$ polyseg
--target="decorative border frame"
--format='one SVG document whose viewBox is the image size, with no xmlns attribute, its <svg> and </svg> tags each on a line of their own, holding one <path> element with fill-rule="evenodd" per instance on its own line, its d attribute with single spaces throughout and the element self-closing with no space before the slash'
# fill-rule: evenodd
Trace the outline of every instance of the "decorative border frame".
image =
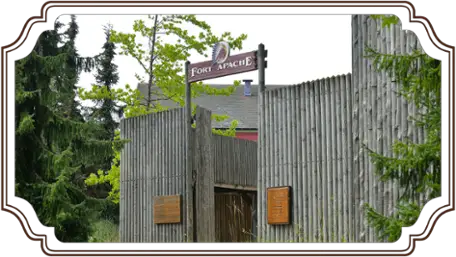
<svg viewBox="0 0 456 257">
<path fill-rule="evenodd" d="M 363 12 L 377 8 L 397 8 L 406 9 L 409 24 L 415 24 L 423 27 L 427 38 L 436 50 L 448 54 L 448 77 L 442 80 L 447 83 L 447 98 L 453 100 L 455 96 L 456 53 L 455 48 L 439 39 L 437 32 L 428 18 L 416 15 L 415 7 L 409 1 L 343 0 L 338 1 L 324 0 L 315 1 L 295 0 L 197 0 L 193 1 L 175 0 L 104 0 L 75 0 L 71 1 L 57 0 L 49 0 L 42 5 L 40 15 L 29 18 L 25 23 L 15 41 L 7 45 L 1 46 L 0 53 L 1 71 L 0 90 L 1 102 L 0 106 L 1 114 L 1 174 L 0 210 L 15 216 L 18 220 L 27 238 L 39 244 L 44 255 L 51 256 L 121 256 L 144 255 L 189 255 L 198 256 L 204 254 L 216 254 L 222 256 L 242 254 L 248 254 L 254 256 L 275 255 L 279 254 L 283 256 L 296 255 L 356 256 L 356 255 L 371 256 L 389 255 L 396 256 L 408 256 L 413 254 L 418 242 L 428 239 L 440 217 L 456 210 L 454 164 L 454 159 L 448 158 L 455 147 L 454 133 L 455 129 L 454 118 L 455 105 L 453 101 L 443 101 L 443 108 L 444 122 L 448 127 L 443 127 L 443 135 L 449 135 L 442 140 L 448 143 L 448 148 L 443 151 L 443 181 L 449 183 L 446 185 L 448 195 L 442 197 L 446 203 L 435 209 L 427 220 L 426 226 L 423 232 L 415 234 L 408 234 L 408 244 L 406 248 L 396 249 L 381 249 L 377 248 L 353 249 L 348 248 L 334 249 L 327 248 L 321 249 L 253 249 L 246 247 L 235 249 L 222 249 L 218 247 L 210 249 L 199 249 L 199 246 L 189 245 L 189 249 L 176 248 L 166 249 L 157 248 L 153 249 L 131 249 L 122 248 L 120 244 L 112 249 L 102 248 L 109 245 L 102 245 L 97 249 L 93 246 L 80 245 L 77 250 L 66 247 L 62 249 L 50 248 L 47 234 L 38 234 L 33 232 L 31 224 L 24 211 L 10 203 L 11 195 L 8 191 L 8 183 L 12 175 L 12 169 L 8 169 L 9 158 L 14 150 L 9 133 L 10 117 L 13 111 L 8 101 L 12 88 L 13 79 L 8 77 L 9 69 L 13 68 L 10 61 L 16 51 L 25 51 L 20 49 L 38 25 L 42 28 L 48 24 L 48 15 L 53 12 L 53 8 L 209 8 L 302 8 L 363 8 Z"/>
</svg>

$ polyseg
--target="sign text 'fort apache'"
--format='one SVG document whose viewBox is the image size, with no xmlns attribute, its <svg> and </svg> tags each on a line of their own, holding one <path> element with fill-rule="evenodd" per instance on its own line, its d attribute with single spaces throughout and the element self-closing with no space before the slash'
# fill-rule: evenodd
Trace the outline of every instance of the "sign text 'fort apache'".
<svg viewBox="0 0 456 257">
<path fill-rule="evenodd" d="M 258 69 L 257 65 L 256 50 L 251 52 L 245 53 L 227 57 L 223 62 L 209 61 L 192 64 L 189 65 L 188 76 L 188 82 L 194 82 L 220 77 L 256 70 Z"/>
</svg>

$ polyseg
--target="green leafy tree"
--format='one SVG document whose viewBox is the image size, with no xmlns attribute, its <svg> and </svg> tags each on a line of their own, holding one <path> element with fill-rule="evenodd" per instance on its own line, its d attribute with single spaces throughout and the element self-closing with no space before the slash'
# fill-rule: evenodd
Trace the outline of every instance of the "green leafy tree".
<svg viewBox="0 0 456 257">
<path fill-rule="evenodd" d="M 125 89 L 108 90 L 106 86 L 94 85 L 90 91 L 80 90 L 79 94 L 82 99 L 91 100 L 110 99 L 123 107 L 126 118 L 167 110 L 170 107 L 160 104 L 165 100 L 172 101 L 178 106 L 185 106 L 185 89 L 184 62 L 191 56 L 199 55 L 208 58 L 207 54 L 215 43 L 221 41 L 227 41 L 233 50 L 242 49 L 242 42 L 248 37 L 244 34 L 234 38 L 228 31 L 219 36 L 213 34 L 210 26 L 205 22 L 200 20 L 194 15 L 154 15 L 145 20 L 135 20 L 133 27 L 134 33 L 124 33 L 112 30 L 111 41 L 120 45 L 120 54 L 132 57 L 141 65 L 144 77 L 139 74 L 135 74 L 137 79 L 142 83 L 147 83 L 147 91 L 145 95 L 137 89 L 133 89 L 127 84 Z M 116 152 L 111 169 L 107 171 L 100 170 L 95 174 L 91 174 L 86 181 L 87 185 L 95 185 L 108 182 L 112 187 L 109 198 L 118 204 L 119 199 L 120 153 Z M 223 89 L 214 88 L 201 82 L 192 83 L 192 99 L 202 94 L 213 95 L 231 95 L 241 83 L 235 80 L 233 85 Z M 226 130 L 213 130 L 214 133 L 229 136 L 234 136 L 238 121 L 233 121 L 230 128 Z M 213 119 L 220 121 L 226 120 L 229 116 L 213 114 Z M 197 109 L 193 103 L 192 108 L 193 114 Z M 189 33 L 191 30 L 194 34 Z"/>
<path fill-rule="evenodd" d="M 15 138 L 16 195 L 30 202 L 37 214 L 40 221 L 47 226 L 54 227 L 57 238 L 65 242 L 86 242 L 91 231 L 90 222 L 97 207 L 102 207 L 100 201 L 86 196 L 83 171 L 88 166 L 99 165 L 105 156 L 112 155 L 112 141 L 105 141 L 97 140 L 102 129 L 94 123 L 82 121 L 76 109 L 69 108 L 74 98 L 74 84 L 77 80 L 78 71 L 87 68 L 87 59 L 77 56 L 74 51 L 69 48 L 65 37 L 72 38 L 69 33 L 60 34 L 59 30 L 63 26 L 60 22 L 56 22 L 54 30 L 43 32 L 38 39 L 36 45 L 28 56 L 16 62 L 15 67 L 16 86 L 15 117 L 15 125 L 16 129 Z"/>
<path fill-rule="evenodd" d="M 441 97 L 440 93 L 441 75 L 441 63 L 418 49 L 409 54 L 387 54 L 379 52 L 371 48 L 367 48 L 366 57 L 372 60 L 377 71 L 387 71 L 390 77 L 394 78 L 399 87 L 399 94 L 409 102 L 414 104 L 420 112 L 413 118 L 418 126 L 424 129 L 426 137 L 423 143 L 414 142 L 410 140 L 396 141 L 392 147 L 393 157 L 389 157 L 370 151 L 370 157 L 382 181 L 395 181 L 403 190 L 394 214 L 390 216 L 382 215 L 366 203 L 367 218 L 369 223 L 377 232 L 380 238 L 393 242 L 399 239 L 402 227 L 411 226 L 416 222 L 423 206 L 416 202 L 417 194 L 424 194 L 427 200 L 440 196 L 441 170 Z M 398 23 L 398 19 L 387 16 L 383 20 L 383 26 L 390 26 Z M 375 16 L 374 19 L 382 19 L 383 16 Z"/>
</svg>

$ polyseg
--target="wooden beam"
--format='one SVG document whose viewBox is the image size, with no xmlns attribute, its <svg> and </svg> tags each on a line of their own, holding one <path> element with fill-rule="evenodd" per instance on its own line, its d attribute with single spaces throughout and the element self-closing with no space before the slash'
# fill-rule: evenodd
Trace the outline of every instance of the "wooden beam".
<svg viewBox="0 0 456 257">
<path fill-rule="evenodd" d="M 198 107 L 197 106 L 196 117 L 195 146 L 196 161 L 195 166 L 196 171 L 195 200 L 195 207 L 194 211 L 196 212 L 195 218 L 196 240 L 198 242 L 215 242 L 215 209 L 214 182 L 215 178 L 214 169 L 213 146 L 211 122 L 211 111 Z"/>
<path fill-rule="evenodd" d="M 253 186 L 249 186 L 235 185 L 227 184 L 215 183 L 214 186 L 220 188 L 232 189 L 236 190 L 251 191 L 257 191 L 257 187 Z"/>
</svg>

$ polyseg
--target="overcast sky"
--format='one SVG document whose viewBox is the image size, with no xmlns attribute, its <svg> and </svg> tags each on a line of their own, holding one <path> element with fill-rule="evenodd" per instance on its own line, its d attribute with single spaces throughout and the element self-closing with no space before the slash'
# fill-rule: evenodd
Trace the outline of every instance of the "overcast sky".
<svg viewBox="0 0 456 257">
<path fill-rule="evenodd" d="M 248 35 L 241 51 L 232 51 L 231 54 L 235 54 L 258 49 L 258 44 L 263 43 L 268 51 L 268 67 L 266 71 L 266 84 L 294 84 L 335 75 L 345 74 L 351 72 L 351 15 L 198 15 L 198 18 L 205 21 L 212 27 L 212 32 L 220 34 L 229 30 L 235 37 L 243 33 Z M 76 45 L 81 56 L 93 56 L 100 53 L 105 40 L 103 26 L 110 22 L 115 30 L 132 33 L 134 20 L 148 18 L 144 15 L 77 15 L 77 22 L 79 26 L 79 34 L 77 38 Z M 134 75 L 142 72 L 141 66 L 131 57 L 116 55 L 115 62 L 118 66 L 120 79 L 117 87 L 124 87 L 126 83 L 136 87 L 138 82 Z M 256 84 L 258 79 L 257 71 L 245 73 L 205 81 L 220 84 L 231 83 L 235 80 L 250 79 Z M 92 73 L 82 73 L 78 86 L 86 88 L 96 82 Z M 194 63 L 207 60 L 202 56 L 193 56 L 189 60 Z M 69 15 L 62 15 L 59 20 L 66 23 L 70 20 Z"/>
</svg>

